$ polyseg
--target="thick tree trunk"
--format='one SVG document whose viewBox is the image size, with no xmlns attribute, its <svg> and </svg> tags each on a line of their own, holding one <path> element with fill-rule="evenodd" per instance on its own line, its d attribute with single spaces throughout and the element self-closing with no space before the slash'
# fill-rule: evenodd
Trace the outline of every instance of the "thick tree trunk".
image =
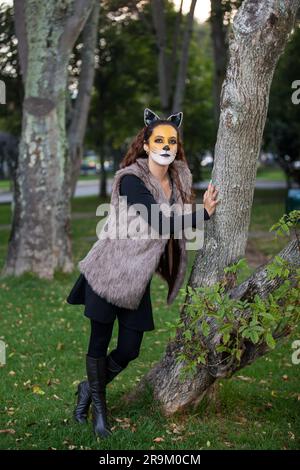
<svg viewBox="0 0 300 470">
<path fill-rule="evenodd" d="M 220 121 L 215 152 L 215 161 L 212 178 L 219 191 L 218 199 L 221 200 L 211 221 L 207 222 L 204 247 L 197 254 L 189 282 L 192 287 L 212 285 L 223 278 L 224 268 L 244 256 L 246 244 L 255 184 L 257 159 L 259 154 L 268 105 L 269 89 L 278 58 L 284 49 L 289 34 L 294 24 L 296 12 L 299 6 L 299 0 L 271 0 L 265 1 L 245 0 L 235 17 L 230 45 L 230 58 L 225 81 L 222 88 Z M 171 414 L 193 403 L 198 403 L 214 382 L 217 374 L 209 370 L 207 366 L 199 366 L 198 371 L 194 378 L 181 383 L 178 378 L 183 364 L 176 362 L 177 352 L 183 347 L 179 331 L 177 341 L 168 344 L 164 357 L 142 380 L 138 389 L 133 391 L 133 395 L 148 382 L 152 385 L 155 398 L 160 401 L 164 414 Z M 263 268 L 236 292 L 242 292 L 244 285 L 249 286 L 251 296 L 255 290 L 262 296 L 274 288 L 274 283 L 267 283 Z M 299 266 L 299 254 L 295 240 L 279 254 Z M 243 365 L 247 364 L 266 350 L 249 345 L 244 354 Z M 184 308 L 179 314 L 188 326 L 188 315 Z M 215 346 L 212 337 L 210 346 L 213 352 Z"/>
<path fill-rule="evenodd" d="M 16 13 L 16 29 L 20 46 L 21 60 L 25 94 L 23 108 L 22 135 L 19 150 L 18 163 L 16 173 L 16 190 L 14 194 L 14 207 L 12 229 L 10 236 L 7 258 L 2 274 L 21 274 L 26 271 L 32 271 L 45 278 L 51 278 L 57 267 L 68 273 L 73 269 L 70 232 L 70 191 L 68 150 L 65 126 L 65 111 L 67 76 L 67 67 L 71 50 L 93 6 L 95 0 L 74 0 L 66 2 L 28 0 L 23 2 L 17 0 L 14 5 Z"/>
</svg>

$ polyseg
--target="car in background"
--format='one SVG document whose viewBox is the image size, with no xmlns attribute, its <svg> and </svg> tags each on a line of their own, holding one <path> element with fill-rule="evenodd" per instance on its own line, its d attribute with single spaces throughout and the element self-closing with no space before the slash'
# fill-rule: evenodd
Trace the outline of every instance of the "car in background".
<svg viewBox="0 0 300 470">
<path fill-rule="evenodd" d="M 83 175 L 93 175 L 99 174 L 100 170 L 100 166 L 99 159 L 97 155 L 93 154 L 94 155 L 87 155 L 83 157 L 80 169 L 80 174 Z"/>
</svg>

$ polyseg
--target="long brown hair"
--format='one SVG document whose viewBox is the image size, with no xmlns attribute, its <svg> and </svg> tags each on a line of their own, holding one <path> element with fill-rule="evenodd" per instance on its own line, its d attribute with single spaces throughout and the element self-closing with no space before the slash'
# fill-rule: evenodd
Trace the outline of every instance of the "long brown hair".
<svg viewBox="0 0 300 470">
<path fill-rule="evenodd" d="M 162 124 L 166 124 L 171 125 L 176 129 L 177 135 L 177 149 L 176 160 L 181 160 L 185 162 L 188 167 L 188 163 L 184 151 L 183 146 L 177 126 L 172 123 L 171 121 L 162 119 L 163 120 L 157 120 L 141 129 L 131 143 L 127 152 L 125 156 L 121 162 L 119 166 L 120 169 L 125 167 L 135 162 L 140 158 L 149 158 L 143 147 L 144 143 L 149 143 L 149 139 L 155 126 Z M 183 202 L 184 203 L 191 203 L 195 202 L 195 191 L 192 189 L 190 198 L 184 191 L 181 185 L 179 176 L 174 164 L 173 173 L 176 184 L 179 189 Z M 173 163 L 169 166 L 172 167 Z"/>
</svg>

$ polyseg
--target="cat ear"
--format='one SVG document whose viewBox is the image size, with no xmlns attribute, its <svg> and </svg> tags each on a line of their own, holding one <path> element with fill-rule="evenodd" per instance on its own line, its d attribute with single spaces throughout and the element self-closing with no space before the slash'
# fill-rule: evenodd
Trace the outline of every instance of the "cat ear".
<svg viewBox="0 0 300 470">
<path fill-rule="evenodd" d="M 144 122 L 146 126 L 148 126 L 153 122 L 157 120 L 160 120 L 159 116 L 148 108 L 145 108 L 144 113 Z"/>
<path fill-rule="evenodd" d="M 183 117 L 183 112 L 177 112 L 179 113 L 172 114 L 166 119 L 169 120 L 172 122 L 179 128 L 182 123 Z"/>
</svg>

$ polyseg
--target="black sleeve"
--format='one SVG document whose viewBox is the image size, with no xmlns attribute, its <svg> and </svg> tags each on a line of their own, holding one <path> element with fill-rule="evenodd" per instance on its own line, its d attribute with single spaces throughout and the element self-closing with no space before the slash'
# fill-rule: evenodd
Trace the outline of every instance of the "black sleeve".
<svg viewBox="0 0 300 470">
<path fill-rule="evenodd" d="M 147 209 L 147 222 L 157 230 L 161 236 L 167 233 L 175 234 L 184 228 L 191 227 L 196 228 L 196 216 L 202 215 L 202 211 L 193 211 L 191 215 L 186 214 L 184 215 L 179 215 L 171 213 L 170 217 L 164 215 L 164 214 L 160 209 L 159 214 L 159 226 L 158 228 L 152 219 L 151 221 L 151 205 L 157 203 L 153 196 L 144 183 L 138 176 L 131 174 L 126 174 L 121 178 L 120 187 L 120 196 L 127 195 L 127 204 L 143 204 Z M 204 220 L 208 220 L 210 218 L 206 210 L 204 208 Z"/>
</svg>

